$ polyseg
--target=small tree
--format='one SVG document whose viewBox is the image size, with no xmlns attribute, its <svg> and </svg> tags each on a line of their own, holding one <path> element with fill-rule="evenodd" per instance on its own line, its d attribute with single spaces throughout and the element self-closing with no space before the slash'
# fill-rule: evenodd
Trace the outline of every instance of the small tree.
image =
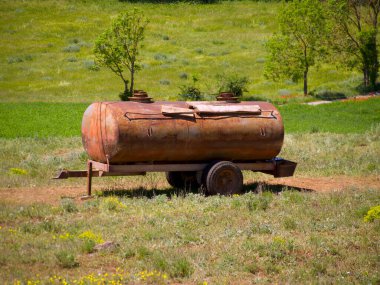
<svg viewBox="0 0 380 285">
<path fill-rule="evenodd" d="M 133 93 L 135 73 L 139 68 L 136 63 L 141 43 L 144 38 L 144 32 L 148 21 L 141 11 L 137 9 L 133 9 L 132 11 L 128 11 L 121 14 L 112 22 L 112 26 L 99 36 L 95 44 L 94 52 L 96 57 L 96 62 L 100 65 L 105 66 L 112 70 L 115 74 L 121 78 L 124 84 L 124 92 L 119 95 L 122 100 L 126 100 Z"/>
<path fill-rule="evenodd" d="M 324 41 L 327 33 L 326 24 L 322 3 L 318 0 L 295 0 L 292 2 L 286 3 L 281 10 L 279 15 L 280 33 L 275 35 L 268 41 L 266 46 L 269 54 L 267 58 L 264 75 L 268 78 L 275 80 L 282 78 L 290 78 L 296 82 L 303 77 L 304 89 L 304 95 L 308 95 L 308 75 L 310 67 L 314 66 L 323 55 L 325 51 L 324 46 Z"/>
<path fill-rule="evenodd" d="M 331 0 L 328 2 L 332 29 L 332 35 L 330 43 L 335 51 L 336 58 L 345 65 L 352 68 L 357 68 L 363 72 L 363 83 L 365 87 L 375 88 L 377 78 L 379 69 L 378 52 L 377 41 L 379 16 L 380 10 L 380 0 Z"/>
</svg>

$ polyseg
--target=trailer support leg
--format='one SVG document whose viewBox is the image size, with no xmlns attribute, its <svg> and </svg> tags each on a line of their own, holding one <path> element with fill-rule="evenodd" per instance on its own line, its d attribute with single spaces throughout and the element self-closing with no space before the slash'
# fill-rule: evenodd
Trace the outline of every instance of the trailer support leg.
<svg viewBox="0 0 380 285">
<path fill-rule="evenodd" d="M 88 161 L 87 164 L 87 195 L 82 197 L 81 196 L 81 200 L 84 200 L 92 198 L 91 194 L 92 186 L 92 177 L 93 173 L 92 168 L 92 161 Z"/>
</svg>

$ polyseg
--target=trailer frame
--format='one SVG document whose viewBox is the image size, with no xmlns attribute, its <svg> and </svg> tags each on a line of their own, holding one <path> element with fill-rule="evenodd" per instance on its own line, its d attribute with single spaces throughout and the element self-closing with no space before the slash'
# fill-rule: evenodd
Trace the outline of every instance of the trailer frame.
<svg viewBox="0 0 380 285">
<path fill-rule="evenodd" d="M 212 161 L 188 163 L 180 163 L 176 162 L 172 163 L 140 163 L 117 165 L 89 160 L 87 162 L 87 170 L 72 170 L 62 169 L 54 179 L 83 178 L 87 178 L 87 194 L 84 198 L 92 196 L 92 178 L 95 177 L 120 176 L 133 176 L 144 175 L 148 172 L 203 172 L 217 161 Z M 275 177 L 284 177 L 293 176 L 297 163 L 277 157 L 276 158 L 269 160 L 246 161 L 242 162 L 236 161 L 230 161 L 234 164 L 241 170 L 248 170 L 256 172 L 261 172 L 272 175 Z"/>
</svg>

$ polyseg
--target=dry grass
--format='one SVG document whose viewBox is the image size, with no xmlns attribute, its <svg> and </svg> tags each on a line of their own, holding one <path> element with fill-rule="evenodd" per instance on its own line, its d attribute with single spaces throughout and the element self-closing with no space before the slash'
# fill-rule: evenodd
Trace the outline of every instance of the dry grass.
<svg viewBox="0 0 380 285">
<path fill-rule="evenodd" d="M 379 283 L 379 240 L 380 222 L 365 223 L 363 217 L 370 207 L 380 203 L 380 192 L 373 190 L 360 191 L 352 189 L 342 192 L 322 194 L 288 190 L 277 194 L 264 190 L 263 194 L 248 193 L 242 196 L 226 197 L 207 197 L 191 194 L 185 197 L 173 196 L 169 199 L 161 195 L 151 199 L 142 196 L 138 198 L 119 198 L 123 206 L 118 209 L 106 206 L 109 198 L 97 198 L 80 205 L 70 206 L 67 201 L 59 207 L 38 204 L 27 206 L 2 204 L 0 208 L 0 267 L 0 280 L 4 283 L 20 280 L 47 280 L 55 275 L 74 281 L 90 274 L 98 275 L 108 273 L 110 279 L 117 267 L 135 276 L 144 271 L 165 273 L 170 281 L 200 283 L 206 280 L 209 284 L 234 283 L 254 284 L 259 283 L 307 283 L 311 282 L 326 283 Z M 109 249 L 93 253 L 90 246 L 81 236 L 112 241 L 115 245 Z"/>
</svg>

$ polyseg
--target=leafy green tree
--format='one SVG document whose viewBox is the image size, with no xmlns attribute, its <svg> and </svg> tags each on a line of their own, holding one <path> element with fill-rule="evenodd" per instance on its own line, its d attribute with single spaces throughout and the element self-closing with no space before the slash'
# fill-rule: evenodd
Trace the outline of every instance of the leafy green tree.
<svg viewBox="0 0 380 285">
<path fill-rule="evenodd" d="M 380 0 L 330 0 L 328 3 L 332 29 L 331 37 L 330 41 L 331 45 L 335 51 L 334 56 L 350 68 L 357 68 L 363 72 L 363 83 L 365 87 L 375 88 L 377 78 L 379 69 L 378 52 L 377 40 L 378 32 L 378 25 L 380 9 Z"/>
<path fill-rule="evenodd" d="M 279 20 L 280 32 L 276 34 L 268 41 L 266 45 L 268 53 L 264 75 L 268 78 L 275 80 L 283 78 L 291 78 L 295 83 L 302 78 L 304 85 L 304 95 L 308 95 L 308 77 L 309 69 L 322 59 L 325 53 L 325 47 L 324 43 L 327 31 L 326 19 L 322 3 L 318 0 L 295 0 L 291 2 L 285 3 L 279 14 Z"/>
<path fill-rule="evenodd" d="M 134 10 L 122 13 L 112 22 L 112 26 L 103 33 L 99 37 L 96 41 L 94 51 L 97 64 L 107 67 L 112 70 L 115 74 L 121 78 L 124 84 L 124 92 L 119 95 L 122 100 L 126 100 L 133 93 L 134 87 L 135 72 L 140 68 L 136 63 L 139 52 L 144 35 L 145 29 L 148 21 L 142 12 L 137 9 L 132 9 Z"/>
</svg>

